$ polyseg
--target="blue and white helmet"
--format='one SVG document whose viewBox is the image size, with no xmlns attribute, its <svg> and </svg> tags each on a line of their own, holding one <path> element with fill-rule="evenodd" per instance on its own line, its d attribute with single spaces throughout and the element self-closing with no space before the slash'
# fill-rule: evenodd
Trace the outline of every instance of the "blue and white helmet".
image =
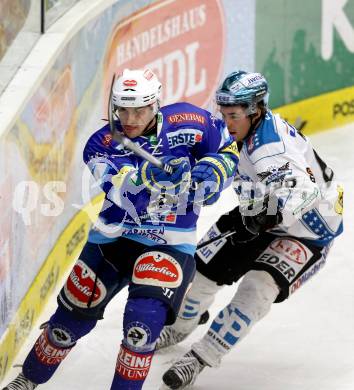
<svg viewBox="0 0 354 390">
<path fill-rule="evenodd" d="M 262 101 L 267 109 L 269 96 L 269 90 L 267 81 L 263 75 L 259 73 L 250 73 L 245 71 L 239 70 L 228 75 L 216 92 L 216 103 L 221 106 L 246 105 L 247 107 L 246 112 L 248 116 L 257 112 L 257 104 Z"/>
</svg>

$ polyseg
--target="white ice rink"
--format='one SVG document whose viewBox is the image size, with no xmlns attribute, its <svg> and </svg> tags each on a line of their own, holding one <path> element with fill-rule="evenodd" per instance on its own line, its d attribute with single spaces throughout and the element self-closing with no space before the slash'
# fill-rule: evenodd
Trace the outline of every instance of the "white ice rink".
<svg viewBox="0 0 354 390">
<path fill-rule="evenodd" d="M 345 214 L 345 233 L 336 241 L 330 253 L 327 266 L 287 301 L 281 304 L 274 305 L 270 314 L 254 327 L 250 334 L 224 359 L 222 366 L 218 369 L 204 369 L 193 389 L 203 390 L 354 390 L 354 256 L 352 252 L 354 245 L 354 208 L 351 202 L 354 201 L 354 126 L 351 125 L 311 137 L 320 156 L 335 170 L 338 180 L 344 184 Z M 107 309 L 105 317 L 89 335 L 80 341 L 70 354 L 49 383 L 38 387 L 44 390 L 109 390 L 122 333 L 122 315 L 126 298 L 125 290 L 111 304 Z M 155 355 L 152 368 L 143 390 L 155 390 L 159 389 L 163 372 L 168 368 L 172 361 L 184 353 L 192 342 L 202 335 L 207 329 L 204 324 L 182 344 Z M 235 286 L 223 289 L 212 308 L 212 317 L 227 303 L 235 290 Z M 39 332 L 38 328 L 33 331 L 29 340 L 16 360 L 17 364 L 22 362 Z M 39 322 L 44 322 L 55 308 L 55 297 Z M 200 234 L 207 228 L 206 221 L 214 212 L 215 208 L 207 211 L 208 218 L 203 217 Z M 18 373 L 19 369 L 15 367 L 5 380 L 4 384 Z M 232 192 L 224 193 L 222 205 L 228 203 Z"/>
</svg>

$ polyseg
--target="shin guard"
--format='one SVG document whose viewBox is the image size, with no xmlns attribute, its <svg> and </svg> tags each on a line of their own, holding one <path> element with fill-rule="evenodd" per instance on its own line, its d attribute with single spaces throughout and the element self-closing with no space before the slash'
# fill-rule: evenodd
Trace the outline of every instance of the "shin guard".
<svg viewBox="0 0 354 390">
<path fill-rule="evenodd" d="M 79 338 L 85 335 L 95 327 L 97 320 L 80 318 L 75 318 L 71 312 L 59 307 L 44 328 L 41 334 L 25 360 L 23 367 L 23 373 L 26 378 L 37 384 L 41 384 L 47 382 L 52 376 L 58 367 L 74 346 Z"/>
<path fill-rule="evenodd" d="M 118 355 L 115 373 L 112 384 L 111 390 L 140 390 L 148 374 L 154 352 L 157 339 L 165 323 L 168 309 L 166 304 L 154 298 L 129 298 L 125 310 L 123 323 L 124 331 L 124 338 Z"/>
</svg>

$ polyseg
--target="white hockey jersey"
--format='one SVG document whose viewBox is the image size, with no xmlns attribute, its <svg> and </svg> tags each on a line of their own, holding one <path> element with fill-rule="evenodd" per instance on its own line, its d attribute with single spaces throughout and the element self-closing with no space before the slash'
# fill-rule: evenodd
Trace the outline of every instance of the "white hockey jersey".
<svg viewBox="0 0 354 390">
<path fill-rule="evenodd" d="M 289 235 L 309 240 L 316 245 L 328 245 L 343 229 L 342 217 L 343 205 L 343 189 L 335 180 L 333 171 L 325 164 L 314 150 L 309 139 L 300 133 L 279 116 L 268 111 L 265 118 L 254 132 L 244 141 L 240 155 L 238 174 L 235 181 L 235 189 L 240 199 L 240 208 L 252 206 L 254 212 L 257 212 L 256 204 L 262 203 L 264 196 L 273 195 L 280 205 L 283 218 L 282 223 L 269 232 L 278 235 Z M 276 207 L 269 202 L 267 213 L 271 214 L 276 211 Z"/>
</svg>

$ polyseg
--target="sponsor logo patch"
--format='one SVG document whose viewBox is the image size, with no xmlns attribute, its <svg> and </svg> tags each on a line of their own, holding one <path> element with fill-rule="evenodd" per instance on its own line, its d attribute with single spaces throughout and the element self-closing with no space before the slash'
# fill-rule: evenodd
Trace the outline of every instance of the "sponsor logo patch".
<svg viewBox="0 0 354 390">
<path fill-rule="evenodd" d="M 147 80 L 151 80 L 154 76 L 154 74 L 150 69 L 146 69 L 144 72 L 143 76 L 144 74 L 144 76 Z"/>
<path fill-rule="evenodd" d="M 60 345 L 66 348 L 71 346 L 74 344 L 73 339 L 73 337 L 69 331 L 69 330 L 64 329 L 61 327 L 56 327 L 51 330 L 51 337 L 57 345 Z"/>
<path fill-rule="evenodd" d="M 338 197 L 335 203 L 334 209 L 335 207 L 335 212 L 340 215 L 344 214 L 343 213 L 343 198 L 344 190 L 342 186 L 338 185 L 337 188 L 338 193 Z"/>
<path fill-rule="evenodd" d="M 157 244 L 165 244 L 168 242 L 162 237 L 160 236 L 164 234 L 164 227 L 160 227 L 162 228 L 150 229 L 146 229 L 132 228 L 123 232 L 122 236 L 137 235 L 138 235 L 150 240 Z"/>
<path fill-rule="evenodd" d="M 165 253 L 156 251 L 150 251 L 152 252 L 147 252 L 138 257 L 135 264 L 133 274 L 132 281 L 137 284 L 149 285 L 173 288 L 177 287 L 181 284 L 182 278 L 182 271 L 178 262 L 171 256 Z"/>
<path fill-rule="evenodd" d="M 105 135 L 104 136 L 102 142 L 104 146 L 109 147 L 107 146 L 111 146 L 112 142 L 112 138 L 113 139 L 111 134 L 107 134 Z"/>
<path fill-rule="evenodd" d="M 282 166 L 278 167 L 270 167 L 264 172 L 258 173 L 257 175 L 260 179 L 262 181 L 266 179 L 265 184 L 267 185 L 272 182 L 283 182 L 285 176 L 289 175 L 293 172 L 290 168 L 290 163 L 288 162 Z"/>
<path fill-rule="evenodd" d="M 219 240 L 217 240 L 202 248 L 196 251 L 196 252 L 201 259 L 207 265 L 210 261 L 217 253 L 227 242 L 227 238 L 223 238 Z M 205 236 L 204 236 L 200 242 L 201 243 L 216 237 L 220 235 L 221 233 L 219 229 L 217 227 L 215 223 L 208 231 Z"/>
<path fill-rule="evenodd" d="M 193 113 L 188 112 L 184 113 L 179 113 L 167 116 L 167 119 L 170 124 L 188 122 L 194 122 L 199 123 L 204 125 L 205 123 L 205 118 L 204 116 L 197 113 Z"/>
<path fill-rule="evenodd" d="M 172 213 L 172 212 L 163 216 L 163 220 L 162 221 L 166 223 L 175 223 L 176 221 L 176 217 L 177 219 L 176 213 Z"/>
<path fill-rule="evenodd" d="M 289 260 L 298 264 L 302 265 L 306 264 L 309 259 L 312 255 L 311 251 L 297 240 L 289 239 L 276 239 L 270 244 L 270 248 L 276 252 L 285 256 Z"/>
<path fill-rule="evenodd" d="M 292 294 L 296 291 L 322 268 L 326 263 L 326 259 L 322 258 L 319 262 L 317 262 L 313 265 L 297 279 L 294 282 L 290 287 L 289 293 Z"/>
<path fill-rule="evenodd" d="M 231 349 L 231 347 L 220 337 L 213 331 L 209 329 L 207 333 L 208 337 L 213 340 L 213 342 L 217 344 L 223 349 L 227 351 Z"/>
<path fill-rule="evenodd" d="M 256 260 L 256 262 L 266 264 L 272 267 L 279 272 L 290 282 L 292 282 L 312 256 L 312 253 L 309 249 L 299 242 L 295 240 L 285 239 L 275 239 L 270 245 Z"/>
<path fill-rule="evenodd" d="M 105 287 L 98 277 L 96 281 L 96 285 L 93 298 L 91 299 L 94 287 L 96 274 L 81 260 L 78 260 L 74 266 L 70 274 L 64 287 L 65 294 L 69 301 L 73 303 L 76 306 L 82 308 L 87 308 L 87 304 L 91 300 L 91 306 L 94 307 L 101 303 L 106 296 L 107 292 Z"/>
<path fill-rule="evenodd" d="M 137 81 L 135 80 L 125 80 L 123 83 L 124 86 L 131 86 L 129 87 L 135 86 L 137 85 Z"/>
<path fill-rule="evenodd" d="M 116 367 L 116 371 L 119 375 L 128 380 L 140 380 L 145 379 L 149 371 L 151 364 L 152 357 L 153 353 L 145 354 L 141 354 L 129 350 L 122 345 L 118 357 Z"/>
<path fill-rule="evenodd" d="M 182 129 L 177 131 L 167 134 L 168 142 L 170 148 L 173 148 L 177 146 L 184 145 L 192 146 L 202 141 L 203 134 L 202 131 L 198 130 L 190 129 Z"/>
<path fill-rule="evenodd" d="M 314 183 L 316 182 L 314 175 L 310 167 L 308 167 L 307 166 L 306 171 L 309 176 L 311 181 Z"/>
<path fill-rule="evenodd" d="M 221 152 L 233 154 L 235 156 L 239 158 L 239 153 L 237 145 L 238 144 L 234 141 L 229 145 L 221 150 Z"/>
<path fill-rule="evenodd" d="M 36 342 L 34 347 L 36 355 L 39 360 L 43 364 L 51 366 L 52 365 L 56 365 L 60 364 L 63 359 L 70 353 L 71 348 L 63 348 L 57 347 L 50 343 L 49 338 L 48 340 L 47 330 L 44 330 Z"/>
</svg>

